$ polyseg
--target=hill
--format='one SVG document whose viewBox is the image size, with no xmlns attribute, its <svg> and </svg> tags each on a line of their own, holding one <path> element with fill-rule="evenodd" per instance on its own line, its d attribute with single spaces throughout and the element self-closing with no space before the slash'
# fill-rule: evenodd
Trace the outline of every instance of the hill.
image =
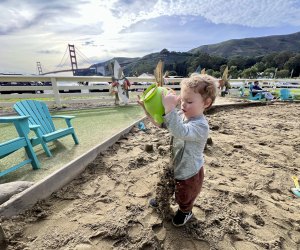
<svg viewBox="0 0 300 250">
<path fill-rule="evenodd" d="M 186 75 L 186 69 L 185 65 L 187 60 L 190 58 L 191 54 L 186 52 L 169 52 L 166 48 L 161 51 L 162 52 L 149 54 L 129 64 L 124 68 L 125 74 L 129 74 L 131 73 L 137 75 L 138 75 L 145 72 L 152 73 L 153 73 L 156 66 L 160 59 L 161 60 L 163 61 L 165 66 L 164 65 L 165 70 L 174 71 L 175 71 L 180 75 Z"/>
<path fill-rule="evenodd" d="M 165 71 L 176 71 L 177 75 L 187 76 L 190 71 L 196 69 L 198 65 L 208 68 L 214 68 L 219 69 L 222 64 L 228 64 L 225 62 L 231 58 L 239 56 L 245 58 L 253 58 L 261 56 L 265 56 L 274 52 L 277 53 L 285 51 L 296 52 L 300 52 L 300 32 L 287 35 L 278 35 L 254 38 L 236 39 L 210 45 L 204 45 L 193 49 L 187 52 L 171 52 L 166 49 L 156 53 L 152 53 L 140 58 L 133 58 L 117 57 L 102 63 L 95 64 L 90 67 L 92 73 L 95 68 L 98 75 L 110 75 L 108 64 L 116 59 L 124 69 L 125 76 L 139 75 L 147 72 L 152 74 L 159 60 L 163 60 L 165 65 Z M 197 60 L 200 52 L 202 61 Z M 204 55 L 206 54 L 211 55 L 207 57 Z M 275 64 L 271 67 L 277 67 Z M 252 66 L 255 62 L 254 63 L 247 66 Z"/>
<path fill-rule="evenodd" d="M 247 57 L 263 56 L 270 53 L 283 51 L 300 52 L 300 32 L 287 35 L 278 35 L 262 37 L 251 38 L 239 39 L 234 39 L 219 43 L 210 45 L 204 45 L 193 49 L 187 52 L 194 54 L 198 52 L 202 52 L 207 53 L 211 55 L 215 55 L 225 57 L 240 56 Z"/>
<path fill-rule="evenodd" d="M 185 52 L 170 52 L 164 48 L 161 52 L 149 54 L 141 58 L 133 58 L 117 57 L 107 61 L 93 65 L 89 68 L 96 68 L 97 73 L 101 75 L 111 75 L 108 65 L 115 60 L 117 60 L 124 70 L 125 76 L 131 75 L 135 75 L 137 76 L 141 74 L 146 72 L 153 73 L 154 70 L 159 60 L 163 60 L 165 65 L 165 70 L 173 70 L 182 75 L 186 75 L 186 69 L 185 64 L 188 59 L 192 54 Z"/>
</svg>

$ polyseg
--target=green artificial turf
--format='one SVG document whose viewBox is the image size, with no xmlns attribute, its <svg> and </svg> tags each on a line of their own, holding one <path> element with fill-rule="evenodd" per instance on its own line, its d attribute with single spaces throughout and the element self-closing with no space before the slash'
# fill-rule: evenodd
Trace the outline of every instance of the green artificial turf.
<svg viewBox="0 0 300 250">
<path fill-rule="evenodd" d="M 28 164 L 18 170 L 0 178 L 0 183 L 19 180 L 37 181 L 45 177 L 69 162 L 83 154 L 94 147 L 112 136 L 144 116 L 143 110 L 139 106 L 132 105 L 128 106 L 109 107 L 81 110 L 75 110 L 52 112 L 53 115 L 73 115 L 77 117 L 71 121 L 75 130 L 80 143 L 79 145 L 75 145 L 71 136 L 69 136 L 62 138 L 57 142 L 52 142 L 48 144 L 53 155 L 51 158 L 47 157 L 40 145 L 33 147 L 41 164 L 41 170 L 33 171 L 30 164 Z M 0 160 L 0 171 L 20 162 L 25 156 L 25 150 L 22 149 Z M 18 136 L 13 125 L 0 124 L 0 143 Z M 54 122 L 57 129 L 66 127 L 64 120 L 58 119 L 54 119 Z"/>
</svg>

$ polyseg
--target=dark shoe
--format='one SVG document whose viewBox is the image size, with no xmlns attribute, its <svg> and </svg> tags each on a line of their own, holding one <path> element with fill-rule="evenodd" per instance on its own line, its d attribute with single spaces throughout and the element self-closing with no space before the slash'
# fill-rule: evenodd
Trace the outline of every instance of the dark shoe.
<svg viewBox="0 0 300 250">
<path fill-rule="evenodd" d="M 158 208 L 159 206 L 155 198 L 151 198 L 153 199 L 150 199 L 149 204 L 152 208 Z"/>
<path fill-rule="evenodd" d="M 183 226 L 184 225 L 190 220 L 193 215 L 192 211 L 188 212 L 182 212 L 182 211 L 178 209 L 175 216 L 174 217 L 172 221 L 173 225 L 177 227 Z"/>
</svg>

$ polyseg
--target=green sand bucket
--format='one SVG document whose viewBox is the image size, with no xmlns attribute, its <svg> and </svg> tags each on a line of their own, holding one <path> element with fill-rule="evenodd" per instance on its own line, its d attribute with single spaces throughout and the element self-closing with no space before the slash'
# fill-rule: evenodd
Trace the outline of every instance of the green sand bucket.
<svg viewBox="0 0 300 250">
<path fill-rule="evenodd" d="M 165 111 L 162 102 L 162 91 L 164 91 L 165 95 L 168 91 L 168 89 L 164 87 L 159 87 L 155 84 L 152 84 L 144 91 L 141 97 L 141 101 L 143 101 L 146 110 L 151 116 L 158 124 L 162 124 L 164 121 L 163 117 L 162 117 Z"/>
</svg>

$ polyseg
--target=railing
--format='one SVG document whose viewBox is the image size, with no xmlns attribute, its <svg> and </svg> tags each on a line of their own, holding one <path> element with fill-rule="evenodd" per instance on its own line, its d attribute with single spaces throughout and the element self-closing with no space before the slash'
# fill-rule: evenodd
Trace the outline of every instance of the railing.
<svg viewBox="0 0 300 250">
<path fill-rule="evenodd" d="M 51 86 L 0 86 L 0 92 L 3 92 L 0 96 L 0 107 L 11 106 L 15 103 L 11 100 L 17 99 L 46 98 L 45 102 L 48 104 L 53 104 L 60 106 L 66 103 L 91 102 L 97 101 L 112 102 L 114 101 L 114 97 L 109 94 L 110 86 L 108 85 L 101 85 L 87 86 L 83 85 L 73 86 L 61 86 L 62 82 L 71 82 L 76 83 L 83 82 L 96 83 L 111 82 L 111 77 L 91 76 L 58 76 L 54 75 L 44 76 L 31 76 L 9 75 L 0 75 L 0 82 L 51 82 Z M 272 85 L 278 84 L 281 82 L 290 83 L 282 86 L 283 87 L 300 88 L 300 80 L 288 79 L 257 79 L 261 82 L 266 82 L 270 83 L 267 87 L 272 87 Z M 165 83 L 171 88 L 176 89 L 180 89 L 179 82 L 184 78 L 166 78 Z M 137 82 L 138 83 L 143 82 L 152 83 L 156 82 L 154 78 L 149 78 L 127 77 L 131 83 Z M 254 81 L 256 79 L 231 79 L 230 82 L 233 86 L 236 83 L 246 83 L 250 81 Z M 5 94 L 5 91 L 29 91 L 38 92 L 35 94 Z M 132 91 L 142 91 L 149 86 L 145 85 L 132 85 L 130 89 Z M 70 93 L 77 90 L 80 93 Z M 292 85 L 291 83 L 298 83 L 298 85 Z M 100 91 L 95 93 L 94 91 Z M 44 93 L 37 93 L 42 92 Z"/>
<path fill-rule="evenodd" d="M 99 101 L 110 102 L 114 102 L 114 97 L 110 95 L 110 85 L 96 85 L 113 81 L 111 77 L 89 76 L 32 76 L 6 75 L 0 75 L 0 82 L 51 82 L 51 86 L 0 86 L 0 92 L 3 92 L 0 96 L 0 106 L 12 106 L 14 103 L 10 100 L 17 99 L 46 98 L 45 102 L 48 104 L 54 104 L 60 106 L 65 103 L 88 102 Z M 149 84 L 155 82 L 155 78 L 142 78 L 132 77 L 128 78 L 131 83 L 136 82 L 148 82 Z M 149 86 L 146 85 L 132 85 L 131 90 L 142 91 Z M 5 91 L 15 92 L 30 91 L 37 92 L 34 94 L 23 93 L 21 94 L 5 94 Z M 72 83 L 78 86 L 62 86 L 62 84 L 66 82 Z M 87 82 L 95 84 L 89 86 L 78 84 L 80 82 Z M 92 92 L 94 91 L 100 91 L 98 92 Z M 73 93 L 75 91 L 78 93 Z"/>
</svg>

